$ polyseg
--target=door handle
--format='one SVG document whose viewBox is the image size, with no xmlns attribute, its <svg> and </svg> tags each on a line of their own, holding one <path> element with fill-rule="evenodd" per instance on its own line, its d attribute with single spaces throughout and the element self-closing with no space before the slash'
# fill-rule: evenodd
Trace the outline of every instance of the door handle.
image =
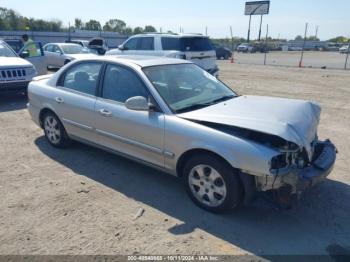
<svg viewBox="0 0 350 262">
<path fill-rule="evenodd" d="M 64 101 L 62 98 L 58 97 L 56 97 L 55 100 L 57 103 L 63 103 Z"/>
<path fill-rule="evenodd" d="M 99 112 L 102 116 L 106 117 L 110 117 L 112 114 L 112 112 L 108 110 L 104 109 L 100 109 Z"/>
</svg>

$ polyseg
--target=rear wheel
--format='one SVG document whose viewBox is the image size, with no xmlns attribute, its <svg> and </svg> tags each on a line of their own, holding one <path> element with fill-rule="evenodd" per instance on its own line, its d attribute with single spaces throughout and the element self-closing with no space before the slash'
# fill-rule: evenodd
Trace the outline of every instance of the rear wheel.
<svg viewBox="0 0 350 262">
<path fill-rule="evenodd" d="M 68 146 L 70 141 L 70 140 L 62 124 L 58 118 L 55 114 L 51 112 L 48 112 L 44 115 L 43 120 L 43 125 L 45 136 L 50 144 L 54 146 L 54 147 L 58 147 L 62 148 Z"/>
<path fill-rule="evenodd" d="M 184 175 L 183 177 L 187 192 L 192 200 L 200 207 L 211 212 L 218 213 L 234 209 L 240 204 L 242 197 L 242 187 L 239 179 L 234 169 L 221 159 L 217 157 L 209 155 L 200 155 L 191 158 L 184 167 Z"/>
</svg>

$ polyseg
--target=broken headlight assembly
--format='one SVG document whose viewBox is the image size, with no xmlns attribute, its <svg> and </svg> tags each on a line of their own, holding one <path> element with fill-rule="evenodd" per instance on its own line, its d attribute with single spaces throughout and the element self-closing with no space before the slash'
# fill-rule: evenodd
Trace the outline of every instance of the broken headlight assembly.
<svg viewBox="0 0 350 262">
<path fill-rule="evenodd" d="M 300 151 L 300 150 L 297 145 L 296 145 L 292 143 L 288 143 L 288 144 L 284 146 L 280 149 L 281 153 L 281 154 L 278 155 L 273 157 L 270 162 L 270 170 L 272 171 L 276 170 L 289 168 L 293 167 L 300 168 L 304 168 L 307 164 L 307 159 L 304 153 Z"/>
</svg>

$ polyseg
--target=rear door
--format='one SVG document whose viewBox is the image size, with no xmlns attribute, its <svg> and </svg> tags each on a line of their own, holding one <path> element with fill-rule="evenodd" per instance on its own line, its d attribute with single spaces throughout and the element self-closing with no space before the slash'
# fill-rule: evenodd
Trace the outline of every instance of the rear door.
<svg viewBox="0 0 350 262">
<path fill-rule="evenodd" d="M 95 141 L 96 136 L 93 128 L 95 123 L 94 110 L 96 99 L 96 91 L 99 81 L 102 64 L 101 62 L 94 62 L 88 61 L 75 64 L 73 65 L 64 72 L 58 82 L 57 92 L 54 94 L 53 101 L 54 108 L 64 125 L 68 133 L 69 134 L 90 141 Z"/>
</svg>

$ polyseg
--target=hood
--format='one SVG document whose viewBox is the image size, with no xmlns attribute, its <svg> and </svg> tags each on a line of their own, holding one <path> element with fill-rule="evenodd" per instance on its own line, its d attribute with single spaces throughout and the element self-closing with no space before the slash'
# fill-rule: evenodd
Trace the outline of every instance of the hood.
<svg viewBox="0 0 350 262">
<path fill-rule="evenodd" d="M 67 54 L 66 56 L 73 59 L 80 59 L 89 58 L 96 57 L 96 55 L 91 53 L 89 54 Z"/>
<path fill-rule="evenodd" d="M 305 148 L 310 159 L 313 153 L 311 144 L 315 138 L 320 117 L 321 108 L 315 103 L 307 101 L 268 97 L 250 96 L 241 96 L 227 101 L 201 109 L 177 115 L 188 120 L 200 121 L 237 127 L 277 136 L 287 141 L 295 143 L 301 148 Z"/>
<path fill-rule="evenodd" d="M 33 67 L 33 65 L 29 62 L 26 60 L 19 57 L 0 57 L 0 67 L 3 68 L 10 68 L 27 67 Z"/>
</svg>

